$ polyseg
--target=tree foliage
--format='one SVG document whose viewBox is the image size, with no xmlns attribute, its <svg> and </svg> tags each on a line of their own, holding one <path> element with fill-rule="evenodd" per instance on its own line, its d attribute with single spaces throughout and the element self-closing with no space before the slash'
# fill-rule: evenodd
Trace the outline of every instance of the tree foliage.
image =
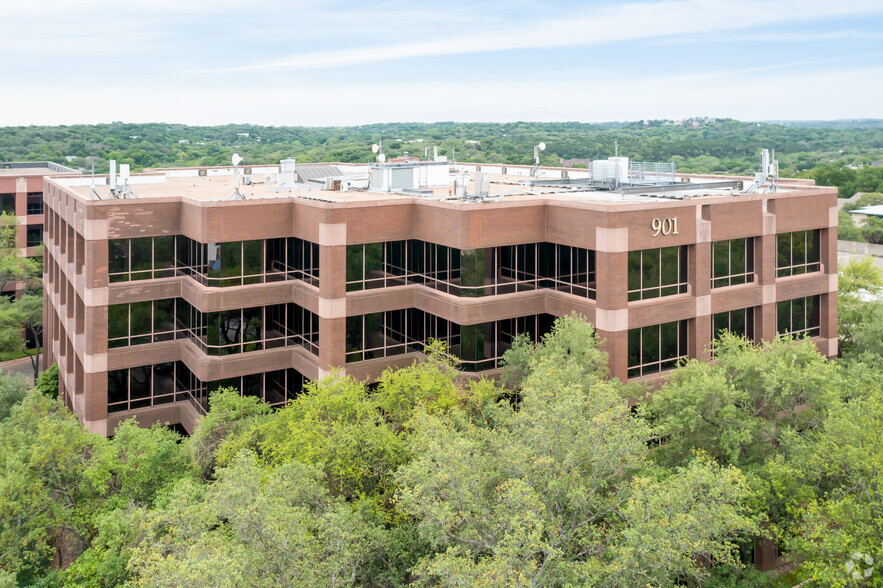
<svg viewBox="0 0 883 588">
<path fill-rule="evenodd" d="M 490 381 L 462 379 L 441 343 L 430 345 L 426 359 L 385 373 L 374 388 L 339 373 L 309 384 L 300 396 L 277 412 L 231 388 L 211 393 L 208 413 L 186 440 L 165 427 L 141 428 L 132 419 L 121 424 L 110 439 L 87 432 L 59 402 L 39 389 L 8 393 L 9 414 L 0 425 L 0 582 L 76 586 L 259 585 L 401 586 L 406 585 L 593 586 L 780 585 L 776 576 L 749 571 L 743 554 L 757 537 L 775 537 L 796 566 L 792 579 L 815 585 L 850 585 L 854 553 L 883 561 L 880 490 L 883 449 L 878 433 L 883 423 L 883 357 L 877 347 L 850 349 L 840 362 L 828 362 L 808 340 L 781 339 L 756 346 L 724 333 L 715 346 L 715 363 L 686 362 L 636 411 L 627 402 L 645 393 L 607 377 L 607 360 L 591 326 L 577 316 L 558 318 L 551 333 L 535 344 L 520 338 L 506 356 L 507 379 L 519 388 L 516 395 Z M 868 308 L 859 293 L 875 289 L 874 274 L 857 265 L 840 284 L 859 315 Z M 857 343 L 867 330 L 865 320 L 853 333 Z M 53 389 L 52 370 L 39 387 Z"/>
</svg>

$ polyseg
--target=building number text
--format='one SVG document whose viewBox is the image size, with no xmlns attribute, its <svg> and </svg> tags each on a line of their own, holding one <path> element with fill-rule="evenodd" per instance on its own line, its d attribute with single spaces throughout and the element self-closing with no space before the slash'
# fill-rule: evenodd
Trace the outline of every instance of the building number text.
<svg viewBox="0 0 883 588">
<path fill-rule="evenodd" d="M 670 218 L 654 218 L 651 223 L 651 227 L 654 232 L 652 236 L 655 237 L 661 233 L 663 235 L 678 235 L 678 228 L 677 217 L 672 217 Z"/>
</svg>

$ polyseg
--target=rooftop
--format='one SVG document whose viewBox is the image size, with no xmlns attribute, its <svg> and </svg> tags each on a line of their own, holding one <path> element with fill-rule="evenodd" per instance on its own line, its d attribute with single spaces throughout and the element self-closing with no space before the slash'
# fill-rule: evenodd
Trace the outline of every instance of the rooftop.
<svg viewBox="0 0 883 588">
<path fill-rule="evenodd" d="M 50 175 L 60 173 L 70 174 L 78 171 L 53 162 L 43 161 L 38 162 L 0 162 L 0 175 L 5 176 L 23 176 Z"/>
<path fill-rule="evenodd" d="M 336 203 L 412 199 L 460 202 L 515 201 L 545 199 L 612 204 L 665 201 L 737 195 L 748 191 L 751 179 L 722 176 L 708 177 L 670 174 L 664 181 L 654 182 L 645 178 L 621 185 L 596 181 L 586 169 L 521 166 L 494 164 L 443 164 L 431 161 L 424 170 L 421 165 L 383 164 L 308 164 L 300 166 L 305 173 L 295 181 L 287 177 L 279 165 L 240 167 L 242 177 L 237 190 L 233 167 L 156 169 L 129 176 L 127 185 L 123 179 L 116 179 L 120 196 L 136 198 L 184 198 L 207 201 L 231 200 L 236 195 L 246 200 L 296 198 Z M 56 180 L 87 200 L 112 200 L 107 176 L 81 176 L 60 178 Z M 776 191 L 785 192 L 795 189 L 784 179 Z M 389 171 L 380 190 L 381 182 L 372 174 Z M 402 180 L 405 171 L 414 179 Z"/>
</svg>

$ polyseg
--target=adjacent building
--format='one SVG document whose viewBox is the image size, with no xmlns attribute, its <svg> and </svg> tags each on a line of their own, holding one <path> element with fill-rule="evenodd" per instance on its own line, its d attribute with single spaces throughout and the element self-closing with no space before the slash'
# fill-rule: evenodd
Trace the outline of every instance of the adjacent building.
<svg viewBox="0 0 883 588">
<path fill-rule="evenodd" d="M 0 162 L 0 212 L 14 215 L 18 222 L 16 229 L 16 244 L 22 256 L 33 257 L 37 256 L 43 241 L 43 195 L 44 177 L 50 175 L 77 174 L 76 170 L 51 162 Z M 3 294 L 10 296 L 15 295 L 15 284 L 9 284 Z"/>
<path fill-rule="evenodd" d="M 230 385 L 279 406 L 298 394 L 304 382 L 335 371 L 371 381 L 388 368 L 412 363 L 430 339 L 444 339 L 465 374 L 493 375 L 518 332 L 539 339 L 557 317 L 578 312 L 594 323 L 610 358 L 610 373 L 623 380 L 655 382 L 684 358 L 709 358 L 711 340 L 720 329 L 729 329 L 759 341 L 783 333 L 810 337 L 828 357 L 837 354 L 837 191 L 806 180 L 783 180 L 762 186 L 753 178 L 676 175 L 673 168 L 613 158 L 578 169 L 404 161 L 366 165 L 300 166 L 287 159 L 278 166 L 152 170 L 127 178 L 58 177 L 45 179 L 45 360 L 60 364 L 60 394 L 91 430 L 110 435 L 120 421 L 134 415 L 143 423 L 166 421 L 191 429 L 207 407 L 207 395 L 214 387 Z"/>
</svg>

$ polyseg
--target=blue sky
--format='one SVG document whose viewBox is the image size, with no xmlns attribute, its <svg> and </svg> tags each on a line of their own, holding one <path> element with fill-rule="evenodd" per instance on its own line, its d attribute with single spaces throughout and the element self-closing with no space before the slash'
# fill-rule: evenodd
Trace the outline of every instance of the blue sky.
<svg viewBox="0 0 883 588">
<path fill-rule="evenodd" d="M 343 2 L 300 0 L 156 0 L 146 3 L 111 0 L 30 0 L 12 2 L 2 10 L 0 125 L 162 121 L 193 124 L 340 125 L 398 121 L 629 120 L 699 116 L 733 117 L 744 120 L 883 118 L 883 0 L 677 0 L 624 2 L 486 1 Z"/>
</svg>

